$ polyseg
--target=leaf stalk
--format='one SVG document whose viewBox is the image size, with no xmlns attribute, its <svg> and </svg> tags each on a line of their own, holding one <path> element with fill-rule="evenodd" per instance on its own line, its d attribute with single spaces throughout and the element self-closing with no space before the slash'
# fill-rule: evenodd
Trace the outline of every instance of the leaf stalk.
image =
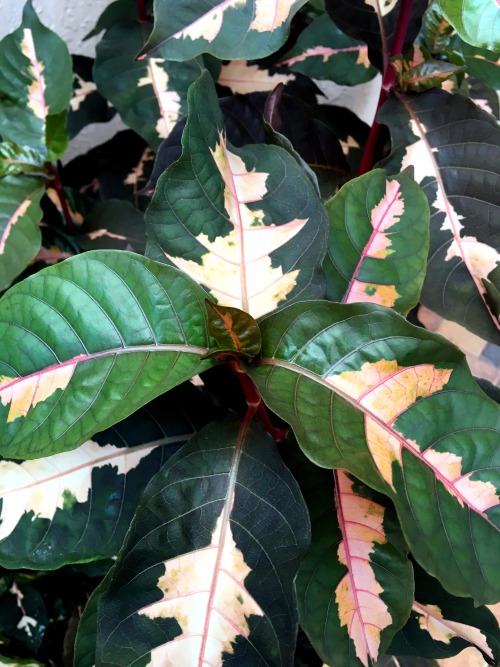
<svg viewBox="0 0 500 667">
<path fill-rule="evenodd" d="M 61 180 L 60 179 L 59 172 L 55 164 L 47 163 L 47 169 L 52 177 L 52 180 L 48 182 L 46 187 L 53 187 L 58 197 L 65 222 L 66 227 L 69 232 L 74 232 L 74 223 Z"/>
</svg>

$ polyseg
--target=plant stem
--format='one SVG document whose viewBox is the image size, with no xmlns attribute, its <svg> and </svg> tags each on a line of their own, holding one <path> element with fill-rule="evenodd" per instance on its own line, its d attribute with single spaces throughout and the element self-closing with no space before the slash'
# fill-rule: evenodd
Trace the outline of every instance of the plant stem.
<svg viewBox="0 0 500 667">
<path fill-rule="evenodd" d="M 278 429 L 272 423 L 256 386 L 252 379 L 244 370 L 236 359 L 233 359 L 229 362 L 229 366 L 237 376 L 244 393 L 249 410 L 252 409 L 252 417 L 255 415 L 263 425 L 265 429 L 277 443 L 281 442 L 287 434 L 289 429 Z"/>
<path fill-rule="evenodd" d="M 413 0 L 401 0 L 401 3 L 396 30 L 391 49 L 390 57 L 384 70 L 382 83 L 374 121 L 371 127 L 363 153 L 358 171 L 359 176 L 371 170 L 373 166 L 375 151 L 381 130 L 381 126 L 376 120 L 378 112 L 387 99 L 391 90 L 394 86 L 396 73 L 394 69 L 390 63 L 390 59 L 402 52 L 411 15 Z"/>
<path fill-rule="evenodd" d="M 148 17 L 145 4 L 145 0 L 137 0 L 137 10 L 138 20 L 141 22 L 147 22 L 148 18 Z"/>
<path fill-rule="evenodd" d="M 70 232 L 74 232 L 74 225 L 70 210 L 59 174 L 57 167 L 53 164 L 47 162 L 47 168 L 53 179 L 47 185 L 53 187 L 58 197 L 65 222 L 67 230 Z"/>
</svg>

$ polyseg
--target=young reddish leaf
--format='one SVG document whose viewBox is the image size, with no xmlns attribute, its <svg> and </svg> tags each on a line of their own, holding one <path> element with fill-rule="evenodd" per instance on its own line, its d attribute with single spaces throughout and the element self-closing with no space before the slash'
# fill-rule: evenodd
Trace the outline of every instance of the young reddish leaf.
<svg viewBox="0 0 500 667">
<path fill-rule="evenodd" d="M 328 252 L 323 265 L 327 278 L 327 293 L 330 299 L 344 303 L 369 302 L 393 308 L 405 315 L 418 301 L 425 273 L 429 239 L 429 210 L 425 195 L 408 175 L 403 174 L 389 181 L 382 170 L 374 170 L 346 184 L 326 205 L 330 220 L 330 231 Z"/>
<path fill-rule="evenodd" d="M 500 342 L 500 325 L 498 317 L 490 305 L 484 281 L 489 282 L 493 271 L 500 261 L 498 242 L 499 232 L 496 193 L 500 183 L 500 133 L 495 120 L 466 98 L 439 90 L 433 90 L 414 96 L 397 95 L 384 106 L 380 119 L 391 127 L 394 151 L 385 166 L 389 171 L 396 171 L 413 165 L 415 172 L 415 179 L 424 189 L 431 208 L 431 237 L 427 271 L 422 292 L 422 303 L 447 319 L 454 320 L 491 342 Z"/>
<path fill-rule="evenodd" d="M 250 59 L 261 58 L 274 52 L 285 42 L 293 16 L 308 0 L 210 0 L 206 2 L 199 0 L 178 0 L 174 5 L 168 0 L 155 0 L 154 7 L 155 22 L 153 31 L 140 57 L 161 48 L 162 56 L 169 60 L 184 61 L 204 53 L 209 53 L 221 59 Z"/>
<path fill-rule="evenodd" d="M 255 92 L 271 92 L 280 83 L 284 85 L 296 79 L 294 74 L 271 73 L 268 69 L 261 68 L 257 65 L 252 65 L 245 61 L 237 60 L 233 60 L 226 64 L 223 64 L 217 81 L 218 84 L 229 88 L 232 93 L 243 94 Z"/>
<path fill-rule="evenodd" d="M 203 291 L 185 276 L 170 267 L 160 266 L 142 257 L 121 251 L 96 251 L 86 253 L 44 270 L 10 289 L 0 302 L 0 427 L 2 431 L 1 454 L 10 458 L 34 458 L 76 448 L 99 430 L 106 428 L 126 417 L 150 400 L 208 367 L 211 363 L 200 359 L 208 350 L 208 338 Z"/>
<path fill-rule="evenodd" d="M 207 299 L 206 304 L 208 316 L 208 329 L 209 335 L 216 339 L 219 351 L 233 351 L 253 357 L 259 353 L 261 346 L 261 337 L 259 328 L 257 322 L 247 313 L 238 309 L 217 305 Z"/>
<path fill-rule="evenodd" d="M 465 72 L 465 65 L 460 66 L 445 61 L 433 59 L 431 54 L 426 51 L 424 52 L 420 46 L 414 45 L 410 56 L 399 56 L 392 60 L 391 64 L 396 71 L 398 82 L 400 87 L 403 91 L 412 90 L 419 92 L 435 87 L 440 87 L 443 82 L 448 80 L 460 72 Z"/>
<path fill-rule="evenodd" d="M 100 591 L 96 665 L 129 665 L 137 658 L 136 648 L 138 644 L 151 665 L 222 665 L 226 660 L 260 662 L 264 654 L 272 665 L 290 665 L 295 647 L 297 616 L 293 582 L 308 543 L 309 531 L 307 511 L 294 478 L 281 461 L 273 442 L 260 428 L 232 419 L 213 422 L 190 441 L 150 482 L 104 591 Z"/>
<path fill-rule="evenodd" d="M 498 473 L 498 406 L 482 392 L 471 377 L 462 354 L 443 339 L 411 325 L 390 309 L 358 304 L 307 303 L 290 306 L 260 323 L 263 341 L 261 356 L 249 371 L 268 406 L 291 425 L 302 448 L 311 460 L 325 467 L 342 467 L 392 498 L 414 557 L 453 594 L 473 597 L 478 604 L 495 601 L 500 593 L 494 554 L 499 544 L 498 516 L 500 479 Z"/>
<path fill-rule="evenodd" d="M 234 150 L 227 142 L 212 80 L 206 71 L 189 91 L 189 116 L 183 135 L 183 155 L 160 178 L 146 216 L 148 228 L 147 254 L 155 260 L 172 263 L 210 291 L 211 295 L 222 305 L 241 309 L 257 318 L 275 309 L 285 301 L 309 298 L 322 295 L 322 279 L 319 264 L 323 257 L 326 223 L 324 210 L 313 184 L 294 159 L 282 149 L 274 146 L 253 145 Z"/>
</svg>

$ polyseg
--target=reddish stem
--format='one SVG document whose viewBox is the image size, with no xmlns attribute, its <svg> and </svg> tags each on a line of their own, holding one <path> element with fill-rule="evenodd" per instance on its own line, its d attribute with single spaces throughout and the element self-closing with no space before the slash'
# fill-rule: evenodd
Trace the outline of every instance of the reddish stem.
<svg viewBox="0 0 500 667">
<path fill-rule="evenodd" d="M 61 180 L 60 179 L 58 169 L 51 164 L 47 164 L 47 168 L 53 179 L 47 185 L 53 187 L 58 197 L 65 222 L 67 230 L 70 232 L 74 232 L 74 225 L 72 217 Z"/>
<path fill-rule="evenodd" d="M 145 4 L 145 0 L 137 0 L 137 10 L 138 20 L 141 22 L 146 22 L 148 21 L 148 17 Z"/>
<path fill-rule="evenodd" d="M 249 410 L 253 410 L 252 417 L 255 415 L 263 425 L 265 429 L 277 443 L 281 442 L 287 434 L 289 429 L 278 429 L 272 423 L 257 388 L 255 384 L 248 374 L 244 371 L 240 364 L 235 358 L 229 362 L 229 366 L 237 376 L 244 393 Z"/>
<path fill-rule="evenodd" d="M 398 17 L 398 21 L 389 59 L 383 73 L 383 79 L 376 111 L 375 118 L 377 117 L 378 112 L 387 99 L 391 90 L 394 86 L 396 74 L 395 70 L 390 63 L 390 59 L 402 52 L 411 15 L 413 0 L 401 0 L 401 5 Z M 374 120 L 363 152 L 358 171 L 359 176 L 371 170 L 373 166 L 375 151 L 381 130 L 381 125 Z"/>
</svg>

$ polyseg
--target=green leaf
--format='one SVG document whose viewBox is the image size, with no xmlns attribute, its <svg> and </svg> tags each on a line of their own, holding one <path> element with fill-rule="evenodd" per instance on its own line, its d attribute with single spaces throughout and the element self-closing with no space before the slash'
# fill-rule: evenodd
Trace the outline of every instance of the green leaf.
<svg viewBox="0 0 500 667">
<path fill-rule="evenodd" d="M 486 607 L 475 607 L 470 599 L 455 598 L 444 590 L 436 579 L 430 576 L 421 568 L 417 566 L 415 570 L 415 599 L 410 620 L 396 636 L 387 652 L 394 655 L 414 655 L 426 658 L 444 659 L 456 655 L 468 646 L 473 646 L 482 652 L 486 660 L 498 664 L 500 653 L 500 633 L 498 623 L 491 611 Z"/>
<path fill-rule="evenodd" d="M 500 326 L 498 318 L 489 305 L 483 281 L 491 281 L 490 275 L 499 262 L 500 217 L 497 193 L 500 186 L 500 131 L 494 118 L 478 108 L 471 100 L 439 90 L 431 90 L 417 96 L 398 94 L 387 102 L 379 115 L 379 120 L 390 126 L 392 138 L 392 154 L 383 165 L 390 174 L 410 166 L 414 167 L 415 179 L 425 192 L 431 208 L 430 245 L 426 277 L 421 298 L 423 304 L 443 317 L 457 322 L 491 342 L 500 342 Z"/>
<path fill-rule="evenodd" d="M 41 245 L 41 234 L 38 224 L 42 216 L 42 212 L 39 205 L 40 200 L 44 192 L 44 183 L 42 179 L 29 176 L 6 176 L 0 180 L 0 290 L 5 290 L 36 255 Z"/>
<path fill-rule="evenodd" d="M 210 424 L 180 450 L 155 477 L 148 486 L 99 604 L 97 665 L 129 666 L 140 658 L 149 664 L 199 665 L 204 664 L 264 664 L 275 667 L 292 664 L 298 622 L 293 581 L 309 541 L 309 523 L 307 510 L 295 480 L 283 463 L 271 438 L 257 425 L 240 424 L 235 417 Z"/>
<path fill-rule="evenodd" d="M 0 178 L 9 175 L 16 175 L 27 172 L 34 173 L 43 170 L 44 157 L 36 151 L 27 146 L 21 146 L 3 140 L 0 144 Z"/>
<path fill-rule="evenodd" d="M 72 92 L 72 73 L 71 58 L 64 41 L 39 22 L 30 0 L 24 6 L 22 25 L 17 30 L 5 37 L 0 43 L 0 131 L 3 139 L 24 146 L 29 146 L 48 159 L 54 159 L 62 154 L 66 143 L 60 138 L 54 141 L 54 130 L 56 125 L 59 133 L 66 132 L 58 119 L 68 108 Z"/>
<path fill-rule="evenodd" d="M 336 667 L 369 667 L 388 646 L 396 631 L 403 626 L 409 615 L 413 598 L 413 580 L 412 567 L 406 557 L 404 541 L 395 514 L 380 503 L 379 496 L 343 470 L 331 471 L 322 469 L 297 456 L 292 469 L 300 484 L 310 511 L 312 526 L 312 544 L 301 565 L 297 580 L 297 588 L 301 626 L 307 633 L 315 649 L 323 659 Z"/>
<path fill-rule="evenodd" d="M 208 289 L 221 305 L 239 308 L 257 318 L 275 309 L 284 302 L 314 298 L 322 295 L 324 282 L 320 266 L 325 250 L 326 232 L 326 214 L 313 184 L 291 155 L 276 146 L 252 145 L 237 149 L 228 144 L 212 80 L 209 73 L 205 72 L 189 91 L 189 117 L 182 137 L 183 156 L 164 172 L 158 181 L 154 195 L 146 214 L 148 244 L 145 252 L 155 260 L 172 263 Z"/>
<path fill-rule="evenodd" d="M 444 16 L 457 31 L 461 38 L 469 44 L 499 52 L 500 48 L 500 6 L 496 0 L 439 0 L 441 10 Z"/>
<path fill-rule="evenodd" d="M 326 205 L 330 220 L 330 229 L 328 251 L 323 265 L 327 278 L 327 295 L 331 300 L 345 303 L 366 302 L 392 307 L 404 315 L 417 304 L 425 274 L 426 262 L 429 243 L 429 209 L 424 193 L 407 173 L 388 180 L 384 171 L 377 169 L 347 183 Z"/>
<path fill-rule="evenodd" d="M 172 455 L 208 421 L 208 402 L 195 387 L 187 383 L 152 402 L 112 428 L 97 434 L 77 449 L 33 461 L 22 462 L 0 461 L 0 498 L 2 502 L 0 516 L 0 563 L 3 567 L 43 569 L 55 569 L 65 564 L 115 556 L 120 548 L 142 492 L 150 479 Z"/>
<path fill-rule="evenodd" d="M 222 351 L 232 351 L 244 354 L 253 357 L 259 353 L 261 346 L 261 337 L 257 322 L 247 313 L 235 308 L 226 307 L 217 305 L 207 299 L 206 303 L 208 318 L 208 333 L 216 340 L 218 347 L 215 352 Z"/>
<path fill-rule="evenodd" d="M 444 51 L 450 44 L 454 32 L 453 28 L 443 16 L 439 6 L 439 0 L 432 0 L 424 15 L 422 23 L 421 36 L 425 45 L 434 54 Z"/>
<path fill-rule="evenodd" d="M 141 58 L 158 49 L 162 56 L 169 60 L 183 61 L 204 53 L 209 53 L 221 59 L 235 59 L 239 60 L 261 58 L 278 50 L 286 40 L 292 18 L 307 0 L 229 0 L 179 0 L 173 4 L 170 0 L 154 0 L 155 23 L 153 31 L 141 54 Z"/>
<path fill-rule="evenodd" d="M 500 57 L 498 53 L 485 49 L 481 49 L 468 44 L 457 37 L 453 41 L 453 45 L 463 53 L 468 73 L 472 76 L 482 79 L 487 85 L 495 89 L 500 89 Z"/>
<path fill-rule="evenodd" d="M 153 149 L 157 149 L 161 141 L 169 135 L 178 119 L 186 114 L 186 100 L 188 87 L 199 76 L 200 68 L 196 61 L 182 63 L 168 62 L 162 57 L 152 57 L 137 61 L 135 57 L 144 44 L 144 25 L 132 19 L 123 19 L 107 30 L 97 49 L 94 71 L 94 79 L 101 94 L 112 103 L 126 124 L 140 134 L 150 145 Z"/>
<path fill-rule="evenodd" d="M 286 65 L 288 69 L 304 74 L 314 79 L 329 80 L 341 85 L 353 86 L 370 80 L 376 75 L 377 71 L 370 63 L 366 44 L 347 35 L 338 28 L 330 19 L 326 13 L 317 18 L 302 31 L 292 49 L 284 55 L 279 64 Z"/>
<path fill-rule="evenodd" d="M 262 355 L 249 371 L 269 407 L 292 426 L 301 448 L 312 461 L 323 467 L 347 469 L 370 486 L 387 494 L 393 500 L 406 539 L 417 561 L 455 595 L 472 597 L 477 604 L 497 602 L 500 592 L 496 554 L 500 550 L 498 489 L 500 483 L 498 467 L 500 453 L 498 449 L 499 409 L 477 386 L 460 351 L 440 337 L 410 324 L 390 309 L 360 304 L 337 304 L 317 302 L 292 305 L 262 321 Z"/>
<path fill-rule="evenodd" d="M 0 301 L 0 427 L 2 434 L 0 453 L 10 458 L 37 458 L 76 448 L 96 432 L 107 428 L 126 417 L 152 399 L 208 367 L 211 363 L 200 359 L 209 349 L 204 299 L 205 293 L 186 276 L 174 269 L 123 251 L 92 251 L 45 269 L 12 288 Z"/>
<path fill-rule="evenodd" d="M 84 250 L 107 249 L 116 249 L 131 250 L 138 253 L 143 253 L 146 244 L 144 218 L 142 213 L 129 202 L 118 199 L 109 199 L 96 205 L 84 219 L 81 229 L 81 234 L 78 238 L 78 243 Z"/>
<path fill-rule="evenodd" d="M 73 667 L 95 667 L 96 663 L 96 652 L 98 609 L 101 595 L 106 589 L 111 579 L 112 572 L 110 569 L 107 574 L 98 586 L 94 590 L 87 602 L 79 621 L 75 642 Z"/>
</svg>

